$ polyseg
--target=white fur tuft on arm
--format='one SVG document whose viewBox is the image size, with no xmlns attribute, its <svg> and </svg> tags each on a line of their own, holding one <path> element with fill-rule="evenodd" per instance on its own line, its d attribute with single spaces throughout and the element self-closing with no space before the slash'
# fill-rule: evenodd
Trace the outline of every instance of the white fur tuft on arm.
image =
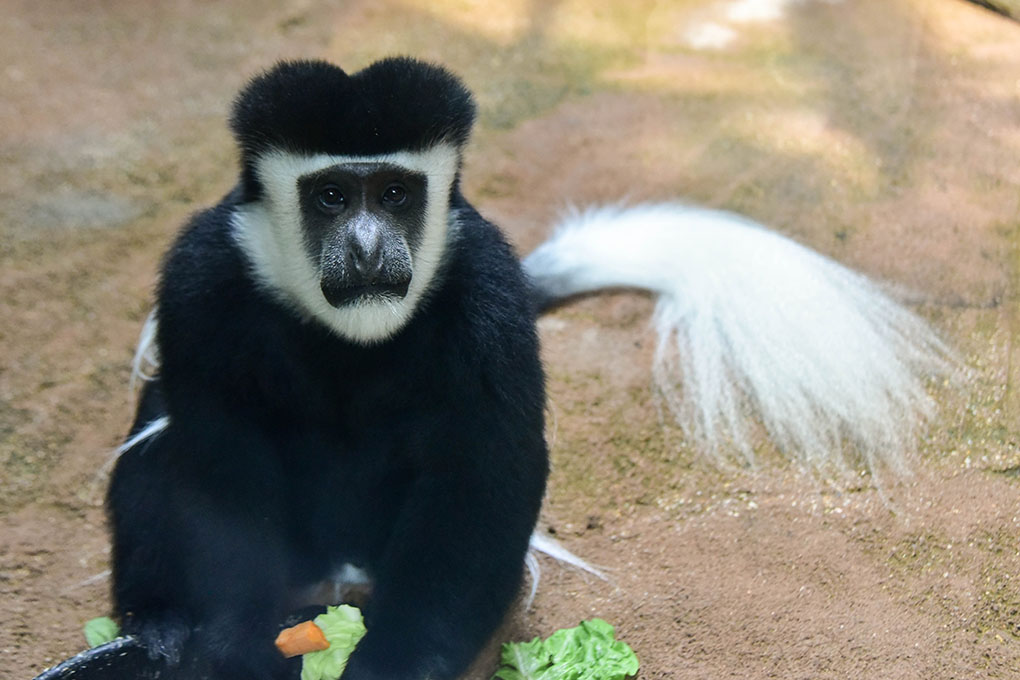
<svg viewBox="0 0 1020 680">
<path fill-rule="evenodd" d="M 658 390 L 690 440 L 722 461 L 732 452 L 753 463 L 752 429 L 758 420 L 779 449 L 812 468 L 849 468 L 857 455 L 876 473 L 886 468 L 903 473 L 920 428 L 935 410 L 924 384 L 927 378 L 952 371 L 953 355 L 923 320 L 891 299 L 862 275 L 736 214 L 671 203 L 619 207 L 603 207 L 573 214 L 562 221 L 552 238 L 524 260 L 542 303 L 608 288 L 638 288 L 659 294 L 653 322 L 659 336 L 653 371 Z"/>
<path fill-rule="evenodd" d="M 132 390 L 139 387 L 139 382 L 152 380 L 158 372 L 160 360 L 156 341 L 157 323 L 157 309 L 153 308 L 148 315 L 143 325 L 132 362 L 132 368 L 129 382 L 129 386 Z"/>
</svg>

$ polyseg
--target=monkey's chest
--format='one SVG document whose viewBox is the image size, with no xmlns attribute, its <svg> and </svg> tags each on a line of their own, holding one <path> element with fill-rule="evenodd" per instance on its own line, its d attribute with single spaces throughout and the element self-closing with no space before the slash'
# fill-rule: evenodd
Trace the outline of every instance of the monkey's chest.
<svg viewBox="0 0 1020 680">
<path fill-rule="evenodd" d="M 393 438 L 380 438 L 373 442 L 356 442 L 345 440 L 333 431 L 307 434 L 290 443 L 290 465 L 283 511 L 285 537 L 298 557 L 294 570 L 298 580 L 320 580 L 347 564 L 366 569 L 376 562 L 384 550 L 414 478 L 414 472 L 404 465 Z"/>
</svg>

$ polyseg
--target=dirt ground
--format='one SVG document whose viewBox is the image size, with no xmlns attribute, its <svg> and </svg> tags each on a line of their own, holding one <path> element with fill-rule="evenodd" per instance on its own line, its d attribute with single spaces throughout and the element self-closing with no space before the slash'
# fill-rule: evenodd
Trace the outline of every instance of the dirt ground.
<svg viewBox="0 0 1020 680">
<path fill-rule="evenodd" d="M 282 57 L 326 57 L 354 70 L 381 56 L 402 52 L 444 63 L 462 75 L 478 96 L 481 115 L 465 166 L 465 193 L 526 252 L 540 242 L 557 212 L 569 203 L 677 197 L 742 212 L 891 286 L 955 346 L 972 370 L 968 381 L 936 388 L 941 414 L 922 442 L 913 477 L 887 481 L 881 494 L 866 474 L 849 483 L 805 474 L 764 451 L 757 470 L 717 469 L 659 421 L 650 384 L 650 300 L 621 294 L 584 301 L 543 320 L 541 328 L 550 390 L 550 436 L 554 468 L 542 524 L 570 549 L 609 571 L 606 583 L 543 559 L 544 577 L 535 604 L 514 614 L 503 638 L 545 635 L 594 615 L 610 621 L 643 661 L 639 678 L 1020 678 L 1020 320 L 1020 25 L 959 0 L 725 0 L 704 1 L 448 0 L 172 2 L 6 0 L 0 36 L 0 678 L 24 679 L 83 648 L 82 622 L 108 612 L 108 544 L 102 500 L 112 450 L 126 431 L 133 408 L 127 380 L 135 339 L 150 305 L 158 260 L 184 218 L 230 188 L 237 160 L 223 120 L 231 98 L 247 77 Z M 481 657 L 472 675 L 485 679 L 494 669 L 495 651 Z"/>
</svg>

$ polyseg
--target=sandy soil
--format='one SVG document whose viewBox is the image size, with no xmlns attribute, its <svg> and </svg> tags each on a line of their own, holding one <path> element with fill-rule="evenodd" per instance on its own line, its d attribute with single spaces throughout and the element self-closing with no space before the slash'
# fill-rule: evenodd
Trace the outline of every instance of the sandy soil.
<svg viewBox="0 0 1020 680">
<path fill-rule="evenodd" d="M 281 57 L 321 56 L 355 69 L 389 53 L 408 53 L 448 64 L 477 92 L 482 114 L 465 167 L 466 194 L 526 252 L 541 240 L 558 209 L 571 202 L 676 197 L 743 212 L 892 286 L 956 346 L 973 371 L 970 381 L 937 390 L 942 413 L 922 443 L 914 477 L 887 482 L 882 496 L 866 474 L 851 482 L 807 476 L 766 451 L 757 470 L 716 469 L 659 422 L 650 385 L 650 300 L 622 295 L 586 300 L 542 321 L 554 470 L 542 524 L 560 541 L 612 574 L 604 583 L 545 560 L 541 590 L 531 609 L 515 612 L 504 637 L 544 635 L 593 615 L 609 620 L 642 658 L 641 678 L 1003 678 L 1020 676 L 1020 353 L 1016 347 L 1020 250 L 1020 26 L 960 0 L 854 0 L 663 2 L 417 0 L 243 2 L 239 3 L 8 0 L 0 30 L 0 546 L 0 678 L 25 678 L 82 648 L 81 622 L 108 611 L 108 542 L 101 505 L 110 453 L 127 428 L 133 405 L 126 381 L 133 344 L 148 308 L 158 260 L 184 217 L 230 188 L 236 160 L 223 120 L 230 99 L 247 77 Z M 496 656 L 487 652 L 472 675 L 487 678 Z"/>
</svg>

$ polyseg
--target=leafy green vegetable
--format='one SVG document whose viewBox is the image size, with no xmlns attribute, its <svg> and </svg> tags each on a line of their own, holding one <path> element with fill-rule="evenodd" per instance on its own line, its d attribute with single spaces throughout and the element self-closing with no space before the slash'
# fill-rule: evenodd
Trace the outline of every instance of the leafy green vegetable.
<svg viewBox="0 0 1020 680">
<path fill-rule="evenodd" d="M 621 680 L 638 672 L 639 662 L 633 651 L 626 643 L 614 640 L 614 628 L 602 619 L 591 619 L 574 628 L 559 630 L 543 642 L 537 637 L 530 642 L 508 643 L 502 646 L 502 664 L 493 677 L 502 680 Z"/>
<path fill-rule="evenodd" d="M 90 648 L 96 647 L 116 639 L 120 633 L 118 624 L 109 617 L 104 616 L 91 619 L 85 623 L 83 629 L 86 640 Z"/>
<path fill-rule="evenodd" d="M 349 657 L 366 631 L 360 610 L 355 607 L 347 605 L 327 607 L 327 612 L 315 618 L 314 622 L 323 632 L 330 644 L 328 649 L 303 655 L 301 680 L 337 680 L 343 672 Z"/>
</svg>

